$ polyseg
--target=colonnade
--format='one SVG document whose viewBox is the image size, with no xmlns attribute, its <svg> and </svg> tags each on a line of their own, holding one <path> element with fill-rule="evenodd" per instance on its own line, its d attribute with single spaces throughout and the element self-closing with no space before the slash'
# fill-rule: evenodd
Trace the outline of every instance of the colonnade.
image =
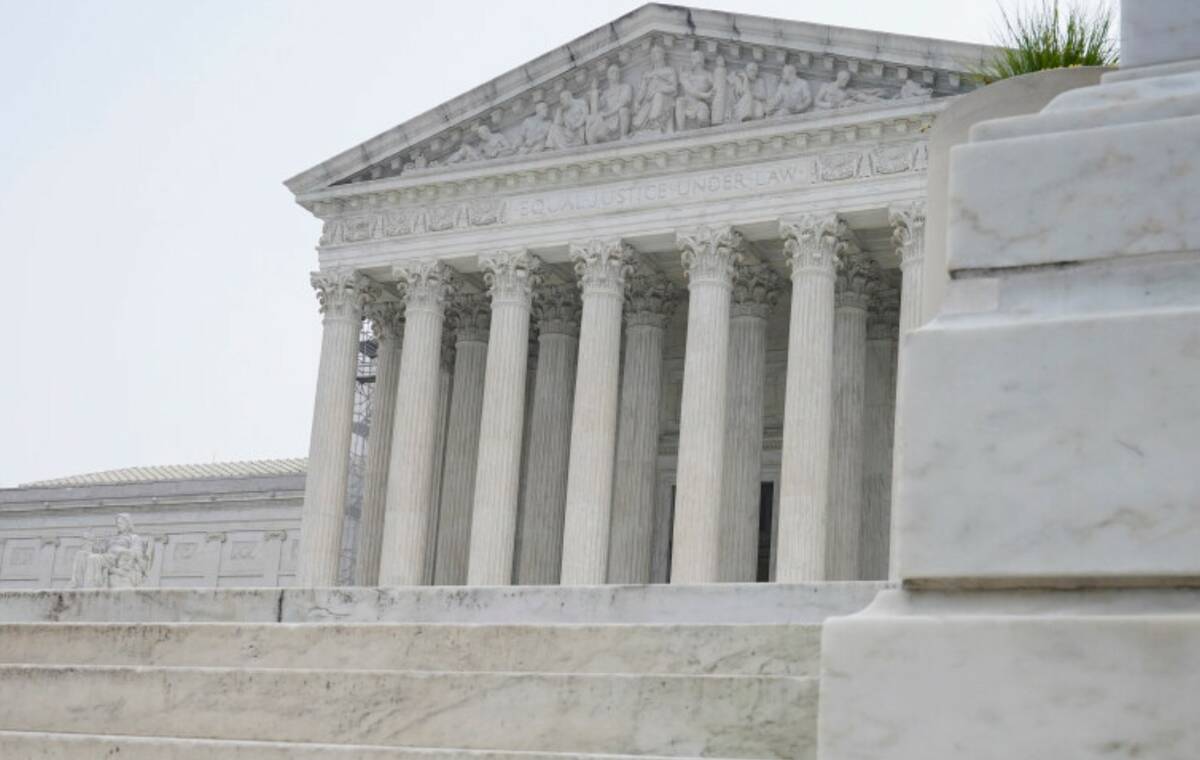
<svg viewBox="0 0 1200 760">
<path fill-rule="evenodd" d="M 542 284 L 542 261 L 527 249 L 489 252 L 478 257 L 488 292 L 474 293 L 445 261 L 407 261 L 392 270 L 403 301 L 382 301 L 378 286 L 359 273 L 336 271 L 312 276 L 325 317 L 298 570 L 302 586 L 334 586 L 344 503 L 358 329 L 362 318 L 372 319 L 379 344 L 377 386 L 371 421 L 356 580 L 360 585 L 644 583 L 650 581 L 666 325 L 687 293 L 687 323 L 671 558 L 671 583 L 755 580 L 757 555 L 767 319 L 786 285 L 783 274 L 755 257 L 732 224 L 682 229 L 675 235 L 687 291 L 620 239 L 599 239 L 569 246 L 579 284 Z M 904 206 L 891 215 L 904 272 L 902 289 L 881 277 L 873 259 L 857 250 L 845 222 L 832 212 L 779 220 L 791 290 L 775 580 L 786 582 L 853 578 L 886 572 L 891 444 L 890 389 L 868 378 L 867 368 L 895 359 L 895 332 L 877 329 L 881 319 L 897 322 L 906 305 L 886 306 L 898 288 L 903 302 L 918 294 L 921 208 Z M 530 395 L 530 326 L 536 330 L 538 356 Z M 452 375 L 444 377 L 443 344 L 453 345 Z M 449 409 L 439 418 L 439 396 L 449 396 Z"/>
</svg>

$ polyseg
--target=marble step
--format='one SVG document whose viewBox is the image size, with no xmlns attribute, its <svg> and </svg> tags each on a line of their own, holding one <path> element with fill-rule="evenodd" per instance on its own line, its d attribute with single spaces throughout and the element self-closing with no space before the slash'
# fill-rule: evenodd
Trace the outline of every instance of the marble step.
<svg viewBox="0 0 1200 760">
<path fill-rule="evenodd" d="M 431 671 L 501 671 L 505 672 L 723 674 L 817 676 L 819 669 L 820 626 L 816 624 L 786 625 L 504 625 L 372 624 L 238 624 L 206 623 L 138 624 L 0 624 L 0 662 L 14 664 L 234 667 Z"/>
<path fill-rule="evenodd" d="M 657 760 L 656 756 L 523 752 L 397 747 L 374 747 L 361 745 L 190 739 L 60 733 L 0 731 L 0 758 L 19 760 L 95 760 L 99 758 L 119 758 L 123 760 L 311 760 L 463 760 Z"/>
<path fill-rule="evenodd" d="M 497 750 L 747 758 L 814 758 L 818 681 L 810 677 L 685 675 L 681 676 L 508 673 L 427 673 L 375 671 L 8 665 L 0 667 L 0 730 L 61 731 L 64 726 L 82 733 Z"/>
</svg>

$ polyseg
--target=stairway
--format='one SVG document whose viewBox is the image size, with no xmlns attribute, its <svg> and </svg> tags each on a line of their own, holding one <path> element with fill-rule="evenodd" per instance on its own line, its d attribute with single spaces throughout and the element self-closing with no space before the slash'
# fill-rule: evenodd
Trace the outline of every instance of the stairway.
<svg viewBox="0 0 1200 760">
<path fill-rule="evenodd" d="M 814 758 L 820 622 L 736 623 L 253 622 L 61 621 L 39 619 L 0 623 L 0 758 L 37 759 L 206 760 L 210 758 L 494 758 L 610 756 L 762 758 Z M 0 622 L 21 616 L 6 613 L 5 594 L 0 594 Z"/>
</svg>

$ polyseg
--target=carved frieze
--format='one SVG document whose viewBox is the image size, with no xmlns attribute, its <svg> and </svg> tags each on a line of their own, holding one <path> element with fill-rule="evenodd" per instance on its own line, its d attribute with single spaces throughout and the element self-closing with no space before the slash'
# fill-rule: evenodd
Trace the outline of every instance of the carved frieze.
<svg viewBox="0 0 1200 760">
<path fill-rule="evenodd" d="M 490 161 L 537 153 L 568 150 L 617 141 L 640 140 L 724 125 L 782 118 L 891 101 L 925 100 L 935 95 L 932 87 L 912 79 L 908 67 L 892 67 L 888 76 L 881 61 L 861 70 L 856 60 L 837 66 L 832 59 L 781 48 L 741 56 L 741 48 L 693 37 L 670 38 L 654 36 L 629 44 L 611 56 L 580 65 L 557 80 L 500 103 L 488 114 L 451 127 L 366 168 L 340 183 L 345 184 L 424 171 L 438 167 Z M 430 218 L 445 217 L 454 213 L 442 206 Z M 950 78 L 951 91 L 964 86 L 961 77 Z"/>
</svg>

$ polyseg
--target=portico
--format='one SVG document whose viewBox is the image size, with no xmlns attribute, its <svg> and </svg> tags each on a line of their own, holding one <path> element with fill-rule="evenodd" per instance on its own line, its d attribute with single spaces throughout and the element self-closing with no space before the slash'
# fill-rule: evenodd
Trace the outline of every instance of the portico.
<svg viewBox="0 0 1200 760">
<path fill-rule="evenodd" d="M 375 454 L 371 494 L 385 493 L 382 519 L 364 520 L 359 543 L 379 557 L 359 564 L 361 585 L 418 585 L 431 562 L 435 584 L 602 583 L 853 580 L 886 577 L 891 434 L 898 333 L 920 294 L 926 146 L 922 134 L 950 97 L 968 88 L 960 72 L 983 53 L 976 46 L 888 37 L 891 47 L 872 47 L 871 34 L 787 22 L 782 38 L 759 19 L 698 12 L 688 27 L 673 8 L 648 6 L 623 19 L 620 31 L 599 30 L 493 81 L 288 181 L 299 202 L 324 221 L 316 288 L 352 289 L 383 336 L 396 335 L 387 382 L 396 382 L 393 423 L 370 431 L 368 449 L 391 450 L 386 473 Z M 327 337 L 317 393 L 320 419 L 341 411 L 345 340 Z M 311 473 L 333 472 L 349 453 L 349 435 L 324 422 L 313 438 Z M 339 511 L 335 479 L 306 499 L 304 521 L 332 536 Z M 304 544 L 302 577 L 311 585 L 325 585 L 337 546 L 326 540 Z M 458 336 L 448 417 L 436 415 L 442 331 Z"/>
</svg>

